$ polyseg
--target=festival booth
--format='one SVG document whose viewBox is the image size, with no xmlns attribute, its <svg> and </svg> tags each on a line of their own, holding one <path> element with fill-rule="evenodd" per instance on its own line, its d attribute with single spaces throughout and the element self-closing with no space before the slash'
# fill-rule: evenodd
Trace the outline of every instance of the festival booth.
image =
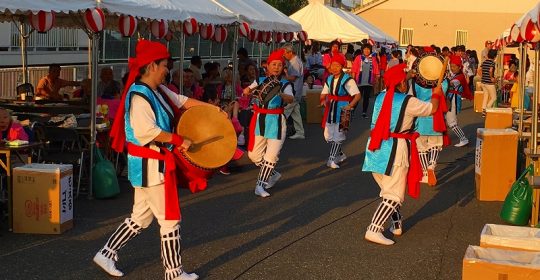
<svg viewBox="0 0 540 280">
<path fill-rule="evenodd" d="M 519 98 L 517 108 L 490 109 L 486 118 L 486 128 L 479 128 L 477 134 L 475 171 L 477 199 L 504 201 L 500 214 L 501 219 L 515 226 L 487 224 L 481 232 L 480 247 L 469 246 L 463 259 L 463 279 L 478 279 L 478 277 L 502 277 L 510 279 L 537 279 L 540 274 L 540 267 L 538 263 L 538 255 L 540 251 L 538 244 L 538 230 L 531 227 L 538 227 L 540 203 L 540 152 L 538 148 L 538 105 L 540 88 L 539 61 L 540 22 L 539 17 L 540 1 L 535 7 L 526 13 L 495 41 L 493 48 L 498 50 L 496 77 L 500 77 L 499 88 L 503 86 L 503 54 L 506 47 L 518 47 L 520 56 L 518 89 L 512 98 Z M 534 52 L 531 65 L 534 70 L 533 84 L 529 86 L 526 82 L 526 68 L 527 54 L 529 50 Z M 530 108 L 525 107 L 525 98 L 530 99 Z M 532 93 L 530 98 L 527 93 Z M 493 164 L 498 165 L 494 169 Z"/>
</svg>

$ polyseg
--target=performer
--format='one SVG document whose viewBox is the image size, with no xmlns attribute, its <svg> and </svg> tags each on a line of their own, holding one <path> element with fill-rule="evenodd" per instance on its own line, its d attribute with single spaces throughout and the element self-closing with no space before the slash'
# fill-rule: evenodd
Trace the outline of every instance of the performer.
<svg viewBox="0 0 540 280">
<path fill-rule="evenodd" d="M 191 141 L 173 133 L 175 115 L 180 107 L 186 109 L 197 105 L 211 106 L 211 105 L 174 93 L 161 84 L 168 72 L 167 59 L 171 56 L 163 44 L 142 39 L 136 46 L 136 57 L 128 59 L 130 74 L 122 95 L 122 102 L 117 114 L 111 131 L 112 147 L 118 152 L 122 152 L 127 141 L 128 155 L 128 177 L 134 188 L 134 203 L 131 215 L 117 229 L 108 240 L 103 248 L 98 251 L 93 261 L 112 276 L 124 276 L 122 272 L 115 267 L 118 257 L 117 253 L 127 242 L 140 234 L 142 230 L 150 225 L 155 216 L 160 224 L 161 246 L 161 256 L 165 270 L 165 280 L 193 280 L 199 277 L 193 273 L 186 273 L 181 265 L 180 244 L 180 222 L 181 218 L 177 191 L 175 154 L 181 149 L 189 149 Z"/>
<path fill-rule="evenodd" d="M 469 142 L 462 129 L 459 127 L 457 119 L 457 114 L 461 111 L 462 97 L 471 98 L 470 90 L 465 76 L 462 71 L 462 59 L 458 56 L 450 56 L 450 68 L 451 74 L 449 78 L 450 81 L 448 91 L 446 97 L 449 105 L 449 109 L 445 116 L 447 124 L 461 141 L 453 146 L 458 147 L 462 147 L 468 144 Z"/>
<path fill-rule="evenodd" d="M 363 171 L 372 172 L 374 178 L 381 189 L 380 195 L 382 200 L 374 214 L 364 238 L 369 241 L 384 245 L 391 245 L 395 242 L 383 236 L 384 222 L 391 216 L 391 232 L 397 236 L 402 235 L 402 217 L 399 210 L 404 200 L 405 189 L 408 184 L 408 194 L 415 199 L 419 196 L 419 181 L 422 175 L 416 143 L 419 134 L 413 130 L 415 117 L 433 115 L 439 107 L 439 100 L 444 98 L 439 87 L 433 90 L 433 98 L 428 102 L 424 102 L 410 95 L 407 95 L 408 89 L 407 75 L 405 71 L 407 65 L 403 63 L 388 69 L 384 77 L 386 91 L 378 95 L 375 101 L 371 127 L 371 131 L 366 150 Z"/>
<path fill-rule="evenodd" d="M 281 174 L 275 170 L 278 157 L 286 136 L 286 120 L 283 114 L 285 103 L 291 103 L 294 98 L 293 87 L 290 82 L 282 78 L 285 60 L 283 56 L 285 51 L 284 49 L 279 49 L 271 53 L 267 61 L 268 65 L 267 77 L 262 77 L 258 83 L 254 82 L 243 90 L 245 95 L 253 94 L 255 101 L 253 108 L 254 114 L 251 120 L 250 127 L 248 147 L 248 156 L 255 164 L 260 167 L 260 171 L 255 189 L 255 194 L 262 197 L 267 197 L 271 195 L 265 190 L 274 186 L 277 181 L 281 178 Z"/>
<path fill-rule="evenodd" d="M 430 186 L 435 186 L 437 182 L 435 171 L 440 152 L 445 144 L 447 145 L 449 141 L 446 131 L 446 126 L 443 113 L 447 111 L 446 102 L 441 102 L 440 110 L 432 116 L 420 117 L 416 119 L 415 129 L 421 135 L 417 140 L 418 149 L 422 166 L 423 174 L 422 182 L 426 183 Z M 415 76 L 412 83 L 412 89 L 413 95 L 422 101 L 428 102 L 432 99 L 433 83 L 425 83 L 425 79 L 420 76 L 421 70 L 418 64 L 422 60 L 424 56 L 437 56 L 431 48 L 425 47 L 422 54 L 416 60 L 413 66 Z M 442 81 L 442 89 L 446 94 L 448 87 L 448 82 L 446 79 Z M 422 65 L 422 67 L 432 67 L 428 62 L 427 65 Z"/>
<path fill-rule="evenodd" d="M 320 97 L 320 104 L 325 107 L 322 123 L 324 130 L 324 135 L 325 139 L 330 145 L 330 154 L 327 162 L 327 166 L 334 169 L 341 168 L 338 164 L 342 162 L 346 159 L 346 155 L 342 151 L 342 144 L 346 137 L 346 131 L 340 128 L 342 112 L 346 111 L 350 114 L 351 110 L 356 106 L 359 101 L 361 96 L 358 88 L 353 78 L 349 75 L 343 72 L 343 68 L 347 63 L 344 56 L 336 55 L 332 57 L 329 68 L 331 75 L 327 78 Z"/>
</svg>

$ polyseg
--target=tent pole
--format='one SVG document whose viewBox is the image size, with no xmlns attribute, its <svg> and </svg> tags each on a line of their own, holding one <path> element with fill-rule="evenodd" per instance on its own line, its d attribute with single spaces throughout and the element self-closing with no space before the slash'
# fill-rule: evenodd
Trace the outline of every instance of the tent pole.
<svg viewBox="0 0 540 280">
<path fill-rule="evenodd" d="M 521 138 L 523 130 L 523 123 L 524 109 L 525 111 L 524 104 L 525 92 L 526 84 L 525 86 L 526 78 L 526 72 L 525 74 L 526 68 L 526 50 L 525 43 L 520 43 L 520 50 L 521 54 L 520 63 L 520 73 L 519 77 L 521 86 L 518 94 L 520 95 L 519 104 L 519 122 L 518 129 L 519 137 Z"/>
<path fill-rule="evenodd" d="M 26 41 L 30 34 L 26 32 L 26 27 L 23 20 L 22 16 L 19 20 L 19 30 L 20 38 L 21 52 L 21 56 L 23 75 L 23 83 L 27 83 L 28 81 L 28 77 L 27 46 L 27 41 Z"/>
<path fill-rule="evenodd" d="M 233 81 L 232 88 L 235 89 L 237 85 L 238 75 L 239 75 L 238 70 L 237 52 L 238 48 L 238 42 L 239 36 L 238 34 L 239 24 L 238 22 L 233 25 L 234 31 L 233 50 L 232 58 L 233 62 Z"/>
<path fill-rule="evenodd" d="M 183 91 L 183 82 L 184 84 L 183 74 L 185 54 L 185 35 L 183 31 L 180 31 L 181 35 L 180 36 L 180 83 L 179 94 L 184 94 Z"/>
<path fill-rule="evenodd" d="M 88 181 L 89 187 L 88 197 L 90 200 L 93 196 L 92 188 L 93 190 L 93 183 L 92 176 L 93 176 L 94 152 L 96 140 L 96 101 L 98 80 L 97 79 L 98 75 L 99 45 L 99 33 L 94 33 L 92 36 L 91 46 L 92 58 L 91 68 L 92 78 L 92 92 L 90 100 L 90 113 L 91 117 L 90 128 L 90 153 L 89 158 L 90 165 L 89 172 Z"/>
</svg>

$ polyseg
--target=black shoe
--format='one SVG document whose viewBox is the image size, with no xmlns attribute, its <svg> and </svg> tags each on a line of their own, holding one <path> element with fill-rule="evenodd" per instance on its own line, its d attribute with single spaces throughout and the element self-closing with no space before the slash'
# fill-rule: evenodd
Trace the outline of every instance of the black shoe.
<svg viewBox="0 0 540 280">
<path fill-rule="evenodd" d="M 362 117 L 365 119 L 367 119 L 368 118 L 366 113 L 362 113 Z"/>
</svg>

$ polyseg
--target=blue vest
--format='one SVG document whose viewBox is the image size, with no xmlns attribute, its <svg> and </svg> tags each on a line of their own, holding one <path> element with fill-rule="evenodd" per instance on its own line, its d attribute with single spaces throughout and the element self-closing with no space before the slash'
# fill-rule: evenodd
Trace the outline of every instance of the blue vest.
<svg viewBox="0 0 540 280">
<path fill-rule="evenodd" d="M 125 123 L 126 141 L 135 145 L 142 146 L 135 137 L 133 129 L 130 123 L 130 111 L 131 101 L 134 95 L 142 96 L 150 105 L 155 114 L 156 122 L 157 126 L 164 131 L 171 133 L 173 132 L 174 114 L 169 104 L 163 102 L 158 99 L 157 94 L 144 83 L 136 82 L 129 89 L 125 101 Z M 134 156 L 128 154 L 128 178 L 133 186 L 147 187 L 147 176 L 148 175 L 147 164 L 148 159 Z M 145 147 L 149 147 L 148 143 Z"/>
<path fill-rule="evenodd" d="M 334 88 L 334 77 L 335 76 L 331 75 L 327 78 L 326 85 L 328 87 L 330 95 L 343 96 L 348 96 L 349 94 L 346 89 L 345 86 L 348 81 L 352 79 L 352 77 L 346 73 L 342 73 L 338 80 L 337 84 L 337 88 Z M 341 111 L 343 107 L 350 103 L 347 101 L 339 101 L 331 100 L 329 107 L 329 113 L 326 122 L 329 123 L 340 123 Z"/>
<path fill-rule="evenodd" d="M 461 98 L 461 94 L 463 94 L 463 86 L 458 79 L 455 79 L 456 76 L 454 75 L 451 80 L 449 84 L 448 89 L 446 96 L 448 103 L 453 105 L 457 114 L 461 111 L 462 102 Z M 462 74 L 460 73 L 460 75 L 464 75 Z"/>
<path fill-rule="evenodd" d="M 415 129 L 420 135 L 435 136 L 440 136 L 443 134 L 440 132 L 435 132 L 433 129 L 433 116 L 427 116 L 425 117 L 417 117 L 415 123 Z M 426 102 L 430 102 L 432 94 L 432 88 L 424 88 L 417 84 L 413 83 L 414 87 L 413 88 L 414 97 L 415 96 L 422 101 Z M 445 79 L 442 84 L 442 88 L 444 93 L 446 93 L 448 89 L 448 80 Z"/>
<path fill-rule="evenodd" d="M 281 139 L 282 135 L 281 136 L 282 126 L 281 127 L 283 115 L 281 114 L 259 114 L 255 130 L 255 136 L 262 136 L 268 139 Z M 255 102 L 259 108 L 271 109 L 275 109 L 285 107 L 282 99 L 278 94 L 264 104 L 262 100 L 255 99 Z M 285 88 L 289 85 L 292 87 L 292 85 L 289 81 L 285 79 L 280 79 L 281 87 L 280 92 L 283 92 Z M 259 77 L 259 85 L 262 85 L 266 81 L 267 77 Z"/>
<path fill-rule="evenodd" d="M 369 138 L 366 146 L 365 157 L 362 171 L 371 172 L 382 174 L 389 176 L 391 175 L 397 147 L 398 139 L 392 137 L 386 140 L 383 140 L 379 149 L 375 151 L 370 151 L 368 148 L 371 139 Z M 413 129 L 411 128 L 402 128 L 402 124 L 405 111 L 408 101 L 412 96 L 396 92 L 395 91 L 392 106 L 390 128 L 391 132 L 398 133 Z M 386 92 L 381 92 L 377 97 L 375 101 L 371 124 L 371 129 L 373 129 L 380 113 Z"/>
</svg>

